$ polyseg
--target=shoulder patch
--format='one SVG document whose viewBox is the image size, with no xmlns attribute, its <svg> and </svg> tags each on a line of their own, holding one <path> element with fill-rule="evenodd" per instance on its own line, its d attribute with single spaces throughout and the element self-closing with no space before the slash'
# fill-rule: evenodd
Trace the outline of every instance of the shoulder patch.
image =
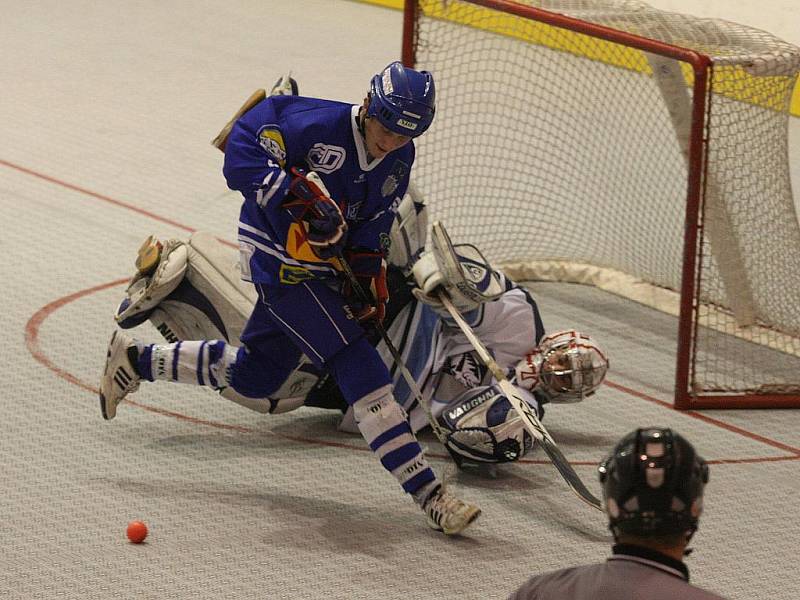
<svg viewBox="0 0 800 600">
<path fill-rule="evenodd" d="M 257 135 L 257 139 L 260 146 L 279 163 L 280 167 L 284 169 L 286 162 L 286 150 L 284 141 L 281 133 L 277 126 L 271 124 L 262 126 L 259 130 Z"/>
</svg>

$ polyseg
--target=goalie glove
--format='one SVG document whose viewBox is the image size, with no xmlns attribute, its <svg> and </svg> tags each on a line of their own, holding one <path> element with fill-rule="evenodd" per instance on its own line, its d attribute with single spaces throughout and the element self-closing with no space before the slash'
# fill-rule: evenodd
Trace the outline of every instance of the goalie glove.
<svg viewBox="0 0 800 600">
<path fill-rule="evenodd" d="M 327 189 L 317 173 L 311 171 L 306 173 L 294 167 L 290 170 L 293 177 L 289 187 L 289 195 L 294 198 L 283 205 L 291 212 L 295 219 L 303 223 L 305 227 L 307 241 L 316 255 L 322 259 L 328 259 L 339 255 L 346 238 L 347 226 L 340 208 L 330 197 Z"/>
<path fill-rule="evenodd" d="M 349 280 L 344 282 L 343 293 L 348 304 L 354 311 L 356 319 L 360 322 L 364 322 L 372 320 L 382 323 L 385 317 L 389 295 L 386 277 L 387 273 L 387 264 L 382 253 L 368 250 L 347 250 L 345 254 L 345 258 L 350 266 L 362 291 L 371 298 L 361 298 Z"/>
<path fill-rule="evenodd" d="M 432 226 L 430 250 L 422 254 L 420 258 L 414 265 L 412 270 L 417 286 L 412 292 L 419 301 L 445 311 L 438 296 L 439 292 L 444 291 L 460 311 L 472 311 L 484 303 L 498 298 L 505 290 L 504 278 L 492 268 L 477 248 L 468 244 L 453 245 L 442 224 L 437 222 Z"/>
</svg>

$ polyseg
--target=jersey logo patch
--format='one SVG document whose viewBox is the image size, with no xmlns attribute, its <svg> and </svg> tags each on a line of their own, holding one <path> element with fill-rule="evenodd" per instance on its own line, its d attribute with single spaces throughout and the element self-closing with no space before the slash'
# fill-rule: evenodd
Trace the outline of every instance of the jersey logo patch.
<svg viewBox="0 0 800 600">
<path fill-rule="evenodd" d="M 309 151 L 307 157 L 307 161 L 310 167 L 314 170 L 322 173 L 329 174 L 337 170 L 343 165 L 346 155 L 345 149 L 339 146 L 329 145 L 321 143 L 316 143 Z"/>
<path fill-rule="evenodd" d="M 479 362 L 471 352 L 467 352 L 457 357 L 453 357 L 447 361 L 443 368 L 444 372 L 449 374 L 453 377 L 466 388 L 472 388 L 480 385 L 487 373 L 487 369 L 483 364 Z"/>
<path fill-rule="evenodd" d="M 392 168 L 390 173 L 382 184 L 381 191 L 382 196 L 385 197 L 393 193 L 398 187 L 401 181 L 405 178 L 409 171 L 408 165 L 402 161 L 396 160 Z"/>
<path fill-rule="evenodd" d="M 281 283 L 293 285 L 312 278 L 314 277 L 310 271 L 304 268 L 282 264 L 279 271 L 279 279 Z"/>
<path fill-rule="evenodd" d="M 364 201 L 359 201 L 348 205 L 347 210 L 346 218 L 351 220 L 355 220 L 357 218 L 358 212 Z"/>
<path fill-rule="evenodd" d="M 487 270 L 484 266 L 464 260 L 461 264 L 462 269 L 469 280 L 475 283 L 482 283 L 487 274 Z"/>
<path fill-rule="evenodd" d="M 278 162 L 281 168 L 285 168 L 286 156 L 285 144 L 281 133 L 275 125 L 265 125 L 259 129 L 257 136 L 259 145 L 271 156 Z"/>
</svg>

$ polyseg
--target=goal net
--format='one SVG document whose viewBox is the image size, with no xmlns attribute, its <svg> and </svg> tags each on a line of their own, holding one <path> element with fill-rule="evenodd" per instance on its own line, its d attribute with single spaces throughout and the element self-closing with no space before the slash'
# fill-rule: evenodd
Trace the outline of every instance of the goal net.
<svg viewBox="0 0 800 600">
<path fill-rule="evenodd" d="M 788 157 L 789 104 L 800 64 L 800 50 L 762 31 L 725 21 L 664 12 L 634 0 L 545 0 L 523 4 L 501 0 L 406 0 L 403 61 L 434 73 L 437 80 L 437 121 L 420 140 L 414 180 L 429 202 L 433 218 L 442 219 L 455 240 L 474 243 L 515 278 L 590 283 L 679 316 L 675 405 L 682 408 L 800 406 L 800 231 L 791 192 Z"/>
</svg>

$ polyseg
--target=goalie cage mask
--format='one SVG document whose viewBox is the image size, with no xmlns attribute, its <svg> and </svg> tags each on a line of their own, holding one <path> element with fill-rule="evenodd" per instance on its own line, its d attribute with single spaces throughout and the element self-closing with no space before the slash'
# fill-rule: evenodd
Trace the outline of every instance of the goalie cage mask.
<svg viewBox="0 0 800 600">
<path fill-rule="evenodd" d="M 572 330 L 558 332 L 542 338 L 540 344 L 525 356 L 516 366 L 516 383 L 526 389 L 542 392 L 550 401 L 563 403 L 578 402 L 593 394 L 604 380 L 609 366 L 608 360 L 603 352 L 589 336 Z"/>
<path fill-rule="evenodd" d="M 634 431 L 625 436 L 598 468 L 599 478 L 602 485 L 605 507 L 609 517 L 609 527 L 615 538 L 624 533 L 644 537 L 685 533 L 688 541 L 696 530 L 702 510 L 704 488 L 709 479 L 708 465 L 685 438 L 669 429 L 647 428 Z"/>
<path fill-rule="evenodd" d="M 398 134 L 416 137 L 423 134 L 432 123 L 435 112 L 435 87 L 432 73 L 425 71 L 418 71 L 404 66 L 396 61 L 387 66 L 383 71 L 372 78 L 371 82 L 367 112 L 367 116 L 377 118 L 380 123 L 389 130 Z"/>
<path fill-rule="evenodd" d="M 525 429 L 521 419 L 516 413 L 508 400 L 495 385 L 475 387 L 465 392 L 449 403 L 438 419 L 448 433 L 444 444 L 458 464 L 467 461 L 489 463 L 501 463 L 517 461 L 531 449 L 533 441 L 530 435 Z M 538 404 L 532 399 L 534 406 L 538 409 Z"/>
</svg>

